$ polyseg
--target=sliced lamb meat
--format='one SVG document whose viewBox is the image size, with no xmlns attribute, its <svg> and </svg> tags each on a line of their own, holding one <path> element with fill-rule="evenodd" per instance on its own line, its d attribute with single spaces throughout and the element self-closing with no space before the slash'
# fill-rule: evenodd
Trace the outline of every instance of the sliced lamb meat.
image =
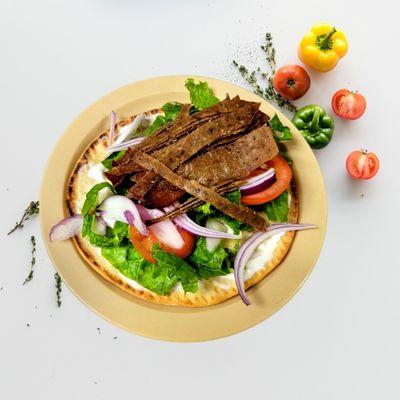
<svg viewBox="0 0 400 400">
<path fill-rule="evenodd" d="M 164 179 L 157 183 L 153 189 L 149 191 L 145 197 L 144 201 L 142 203 L 152 208 L 162 208 L 167 206 L 173 203 L 181 198 L 185 193 L 185 191 L 178 188 L 166 180 Z"/>
<path fill-rule="evenodd" d="M 266 221 L 253 210 L 247 207 L 233 203 L 218 194 L 214 190 L 200 184 L 196 181 L 187 179 L 175 173 L 164 164 L 150 155 L 136 151 L 135 151 L 132 156 L 135 162 L 145 169 L 150 170 L 161 176 L 179 188 L 201 200 L 209 203 L 224 213 L 249 225 L 258 230 L 266 230 Z"/>
<path fill-rule="evenodd" d="M 137 149 L 149 153 L 151 153 L 159 149 L 162 149 L 203 124 L 210 120 L 221 117 L 221 115 L 235 112 L 242 107 L 251 105 L 255 109 L 259 109 L 259 103 L 249 102 L 242 100 L 237 96 L 234 99 L 221 101 L 213 106 L 191 115 L 184 117 L 178 119 L 174 122 L 162 127 L 138 145 L 128 150 L 119 160 L 115 161 L 113 169 L 109 171 L 109 175 L 120 175 L 126 173 L 131 173 L 136 171 L 136 167 L 131 156 L 133 151 Z"/>
<path fill-rule="evenodd" d="M 269 127 L 263 125 L 230 144 L 213 148 L 199 156 L 192 159 L 178 168 L 176 172 L 186 178 L 191 180 L 195 180 L 208 187 L 212 186 L 216 186 L 228 181 L 234 181 L 244 179 L 254 170 L 278 154 L 278 150 L 271 131 Z M 148 194 L 145 199 L 145 203 L 150 207 L 164 207 L 179 199 L 183 195 L 182 190 L 177 189 L 171 183 L 164 181 L 160 181 Z"/>
<path fill-rule="evenodd" d="M 188 134 L 164 149 L 154 152 L 152 155 L 173 170 L 186 161 L 191 157 L 217 140 L 243 131 L 252 121 L 257 110 L 250 104 L 238 109 L 237 112 L 222 116 L 217 119 L 209 121 Z M 154 172 L 149 171 L 130 189 L 127 196 L 143 202 L 145 195 L 159 180 Z"/>
<path fill-rule="evenodd" d="M 259 167 L 267 161 L 277 155 L 279 151 L 273 137 L 271 129 L 268 126 L 264 125 L 256 129 L 232 143 L 227 145 L 217 147 L 191 160 L 177 169 L 177 173 L 184 176 L 188 179 L 197 180 L 201 185 L 213 186 L 225 181 L 242 179 L 248 176 L 250 172 Z"/>
</svg>

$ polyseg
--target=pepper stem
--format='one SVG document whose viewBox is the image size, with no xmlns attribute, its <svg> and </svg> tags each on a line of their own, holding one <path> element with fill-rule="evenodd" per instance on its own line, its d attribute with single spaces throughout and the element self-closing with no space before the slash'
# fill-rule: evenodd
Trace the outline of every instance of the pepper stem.
<svg viewBox="0 0 400 400">
<path fill-rule="evenodd" d="M 318 130 L 319 126 L 320 113 L 320 109 L 318 108 L 317 108 L 314 113 L 313 118 L 310 124 L 310 129 L 311 131 L 315 131 Z"/>
<path fill-rule="evenodd" d="M 329 43 L 334 33 L 338 32 L 334 26 L 323 38 L 319 44 L 319 47 L 324 50 L 329 49 L 330 47 L 330 43 Z"/>
</svg>

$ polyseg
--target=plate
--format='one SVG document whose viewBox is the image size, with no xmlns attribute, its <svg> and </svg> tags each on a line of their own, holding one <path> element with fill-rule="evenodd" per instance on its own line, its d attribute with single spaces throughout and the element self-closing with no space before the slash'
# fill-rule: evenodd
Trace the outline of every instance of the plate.
<svg viewBox="0 0 400 400">
<path fill-rule="evenodd" d="M 293 160 L 293 171 L 297 187 L 300 209 L 299 221 L 317 224 L 318 229 L 297 233 L 291 248 L 281 265 L 259 283 L 248 290 L 252 302 L 252 306 L 245 306 L 238 296 L 217 305 L 197 309 L 153 304 L 127 294 L 102 278 L 81 258 L 72 241 L 49 243 L 48 233 L 51 226 L 68 215 L 65 202 L 65 196 L 68 180 L 76 162 L 89 144 L 102 132 L 108 128 L 110 110 L 116 110 L 119 120 L 146 110 L 156 108 L 169 101 L 189 102 L 189 97 L 184 85 L 187 76 L 168 76 L 145 80 L 122 87 L 100 99 L 80 114 L 61 137 L 48 161 L 42 180 L 40 195 L 40 218 L 43 240 L 50 258 L 64 282 L 81 301 L 103 318 L 116 325 L 131 332 L 151 338 L 172 341 L 200 341 L 214 339 L 233 334 L 255 325 L 270 316 L 279 309 L 295 294 L 310 273 L 319 255 L 325 235 L 327 212 L 326 194 L 320 169 L 312 151 L 301 135 L 286 117 L 277 109 L 251 92 L 227 82 L 205 77 L 191 76 L 196 79 L 207 81 L 217 97 L 223 99 L 228 92 L 231 97 L 238 95 L 243 99 L 261 102 L 261 110 L 272 117 L 276 112 L 284 125 L 289 125 L 295 137 L 288 145 L 289 154 Z"/>
</svg>

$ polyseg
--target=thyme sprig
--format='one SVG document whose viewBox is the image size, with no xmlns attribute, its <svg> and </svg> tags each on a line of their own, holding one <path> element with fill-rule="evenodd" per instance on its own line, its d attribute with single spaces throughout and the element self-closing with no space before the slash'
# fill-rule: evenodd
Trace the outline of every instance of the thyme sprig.
<svg viewBox="0 0 400 400">
<path fill-rule="evenodd" d="M 291 101 L 284 98 L 275 90 L 273 82 L 273 77 L 276 71 L 276 52 L 274 47 L 271 33 L 266 33 L 265 38 L 265 44 L 260 47 L 264 51 L 270 72 L 263 72 L 260 67 L 252 71 L 243 65 L 239 64 L 236 60 L 233 60 L 233 64 L 238 70 L 241 75 L 252 88 L 254 93 L 265 99 L 276 103 L 279 107 L 284 108 L 292 112 L 296 112 L 297 108 Z M 262 88 L 258 80 L 258 76 L 267 81 L 265 88 Z"/>
<path fill-rule="evenodd" d="M 262 45 L 261 48 L 265 53 L 266 55 L 266 59 L 270 68 L 272 74 L 274 75 L 276 71 L 276 61 L 275 59 L 276 51 L 273 45 L 273 41 L 271 33 L 267 32 L 265 35 L 265 45 Z"/>
<path fill-rule="evenodd" d="M 54 274 L 55 280 L 56 293 L 57 303 L 58 307 L 60 307 L 62 303 L 61 299 L 62 285 L 62 280 L 58 273 L 57 272 Z"/>
<path fill-rule="evenodd" d="M 31 247 L 32 245 L 31 254 L 31 260 L 30 271 L 28 275 L 24 281 L 23 284 L 24 285 L 30 281 L 32 280 L 34 272 L 34 267 L 36 263 L 36 240 L 35 236 L 32 235 L 31 238 Z"/>
<path fill-rule="evenodd" d="M 35 216 L 39 214 L 39 201 L 32 201 L 27 207 L 24 212 L 20 220 L 16 222 L 15 226 L 6 234 L 9 235 L 18 229 L 22 229 L 24 227 L 24 223 L 28 221 L 30 218 Z"/>
</svg>

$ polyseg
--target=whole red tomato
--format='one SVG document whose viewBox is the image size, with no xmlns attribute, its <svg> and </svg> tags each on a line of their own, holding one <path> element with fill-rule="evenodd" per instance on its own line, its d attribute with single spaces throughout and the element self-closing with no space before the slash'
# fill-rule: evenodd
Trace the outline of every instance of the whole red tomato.
<svg viewBox="0 0 400 400">
<path fill-rule="evenodd" d="M 356 179 L 370 179 L 374 177 L 378 172 L 380 163 L 378 158 L 375 153 L 371 153 L 366 150 L 358 150 L 350 153 L 346 161 L 346 167 L 348 172 L 350 176 Z"/>
<path fill-rule="evenodd" d="M 361 94 L 356 92 L 352 92 L 347 89 L 341 89 L 334 94 L 332 100 L 332 107 L 334 112 L 340 117 L 347 119 L 353 120 L 357 119 L 361 117 L 365 111 L 366 107 L 366 102 L 365 97 Z"/>
<path fill-rule="evenodd" d="M 285 65 L 278 69 L 274 77 L 274 87 L 279 94 L 283 97 L 290 100 L 295 100 L 301 97 L 309 90 L 310 86 L 310 78 L 308 74 L 305 69 L 300 66 L 296 65 Z"/>
</svg>

